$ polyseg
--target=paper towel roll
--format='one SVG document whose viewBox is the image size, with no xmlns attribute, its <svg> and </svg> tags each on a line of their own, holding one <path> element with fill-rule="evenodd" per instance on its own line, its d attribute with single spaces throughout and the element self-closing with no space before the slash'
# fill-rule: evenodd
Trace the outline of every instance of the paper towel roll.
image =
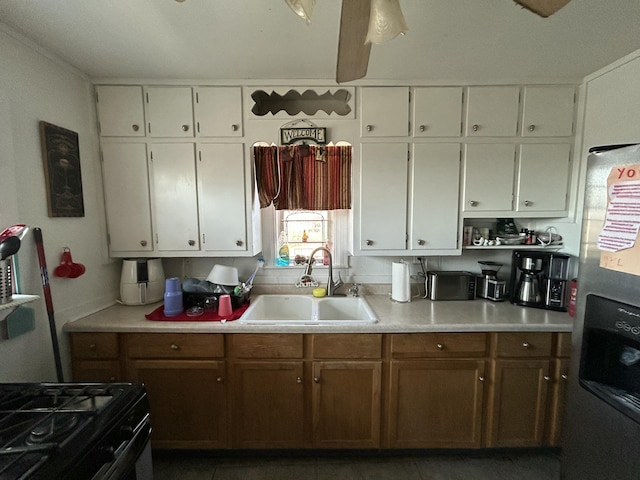
<svg viewBox="0 0 640 480">
<path fill-rule="evenodd" d="M 409 263 L 402 261 L 392 263 L 392 292 L 391 296 L 393 301 L 402 302 L 411 302 L 410 280 Z"/>
</svg>

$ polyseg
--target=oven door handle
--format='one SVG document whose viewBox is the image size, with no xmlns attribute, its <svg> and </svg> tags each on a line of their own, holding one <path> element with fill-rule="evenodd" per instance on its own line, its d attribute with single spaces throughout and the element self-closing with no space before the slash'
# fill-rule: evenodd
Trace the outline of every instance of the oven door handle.
<svg viewBox="0 0 640 480">
<path fill-rule="evenodd" d="M 151 428 L 149 414 L 147 414 L 140 423 L 136 426 L 130 439 L 123 442 L 113 453 L 113 459 L 107 463 L 104 464 L 91 480 L 118 480 L 132 477 L 128 476 L 131 472 L 135 472 L 137 460 L 147 447 L 150 438 Z"/>
</svg>

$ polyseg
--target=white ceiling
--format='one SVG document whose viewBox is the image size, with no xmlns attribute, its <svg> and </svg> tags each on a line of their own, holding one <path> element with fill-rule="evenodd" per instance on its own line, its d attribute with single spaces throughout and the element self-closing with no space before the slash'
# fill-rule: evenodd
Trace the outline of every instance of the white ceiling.
<svg viewBox="0 0 640 480">
<path fill-rule="evenodd" d="M 317 0 L 311 24 L 307 24 L 290 10 L 283 0 L 186 0 L 183 4 L 172 0 L 0 0 L 0 25 L 6 24 L 4 31 L 15 31 L 60 57 L 94 79 L 164 79 L 187 80 L 334 79 L 340 12 L 339 0 Z M 373 45 L 367 80 L 444 82 L 567 81 L 578 80 L 640 47 L 640 0 L 574 0 L 547 20 L 519 7 L 511 0 L 399 0 L 410 30 L 408 34 L 383 45 Z"/>
</svg>

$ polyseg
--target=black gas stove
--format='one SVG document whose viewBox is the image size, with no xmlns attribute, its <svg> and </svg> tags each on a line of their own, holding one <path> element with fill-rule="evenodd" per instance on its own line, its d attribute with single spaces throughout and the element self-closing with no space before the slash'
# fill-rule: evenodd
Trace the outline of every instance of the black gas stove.
<svg viewBox="0 0 640 480">
<path fill-rule="evenodd" d="M 0 480 L 31 479 L 127 479 L 152 478 L 149 439 L 151 429 L 149 419 L 149 404 L 144 386 L 140 384 L 118 383 L 108 384 L 40 383 L 12 383 L 0 385 Z"/>
</svg>

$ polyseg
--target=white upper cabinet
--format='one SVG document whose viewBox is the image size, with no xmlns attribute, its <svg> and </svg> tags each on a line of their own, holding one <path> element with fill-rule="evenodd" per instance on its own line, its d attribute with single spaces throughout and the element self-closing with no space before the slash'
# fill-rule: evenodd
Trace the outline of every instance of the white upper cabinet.
<svg viewBox="0 0 640 480">
<path fill-rule="evenodd" d="M 516 86 L 479 86 L 468 88 L 468 95 L 466 107 L 466 119 L 465 132 L 468 137 L 489 137 L 493 136 L 498 137 L 517 136 L 518 122 L 520 87 Z"/>
<path fill-rule="evenodd" d="M 411 186 L 412 193 L 409 197 L 410 208 L 409 241 L 409 250 L 456 250 L 458 243 L 460 163 L 460 143 L 416 143 L 413 147 L 413 154 L 411 160 Z"/>
<path fill-rule="evenodd" d="M 146 91 L 147 113 L 147 131 L 151 137 L 164 137 L 189 138 L 194 136 L 194 128 L 192 92 L 191 87 L 148 87 Z"/>
<path fill-rule="evenodd" d="M 106 212 L 109 235 L 109 245 L 111 253 L 122 252 L 153 252 L 147 159 L 146 143 L 102 143 L 102 167 Z"/>
<path fill-rule="evenodd" d="M 108 86 L 98 85 L 96 89 L 96 98 L 100 135 L 104 137 L 145 137 L 144 109 L 142 90 L 142 86 Z"/>
<path fill-rule="evenodd" d="M 463 213 L 508 212 L 512 210 L 515 163 L 515 144 L 467 144 L 465 149 L 464 164 Z"/>
<path fill-rule="evenodd" d="M 242 144 L 200 144 L 197 164 L 198 186 L 202 240 L 202 248 L 207 251 L 227 252 L 233 254 L 247 251 L 247 219 L 245 187 L 244 154 Z"/>
<path fill-rule="evenodd" d="M 194 145 L 190 143 L 159 143 L 152 146 L 152 197 L 153 201 L 156 238 L 158 251 L 198 251 L 200 247 L 199 243 L 198 216 L 196 181 L 195 156 Z"/>
<path fill-rule="evenodd" d="M 240 87 L 199 87 L 195 93 L 195 109 L 197 133 L 202 137 L 241 137 L 243 134 L 242 109 L 242 91 Z"/>
<path fill-rule="evenodd" d="M 413 119 L 412 123 L 413 137 L 456 137 L 461 136 L 462 122 L 463 87 L 422 87 L 413 89 Z"/>
<path fill-rule="evenodd" d="M 575 88 L 571 86 L 528 86 L 524 88 L 522 135 L 528 137 L 545 137 L 568 136 L 573 135 Z"/>
<path fill-rule="evenodd" d="M 360 250 L 364 252 L 387 250 L 404 250 L 406 246 L 407 200 L 408 174 L 408 145 L 404 143 L 367 143 L 361 145 L 360 180 Z"/>
<path fill-rule="evenodd" d="M 361 137 L 407 137 L 409 132 L 409 87 L 362 87 L 361 92 Z"/>
<path fill-rule="evenodd" d="M 520 148 L 517 177 L 516 211 L 526 213 L 540 213 L 544 212 L 564 214 L 567 207 L 567 192 L 569 177 L 571 148 L 570 144 L 522 144 Z"/>
</svg>

